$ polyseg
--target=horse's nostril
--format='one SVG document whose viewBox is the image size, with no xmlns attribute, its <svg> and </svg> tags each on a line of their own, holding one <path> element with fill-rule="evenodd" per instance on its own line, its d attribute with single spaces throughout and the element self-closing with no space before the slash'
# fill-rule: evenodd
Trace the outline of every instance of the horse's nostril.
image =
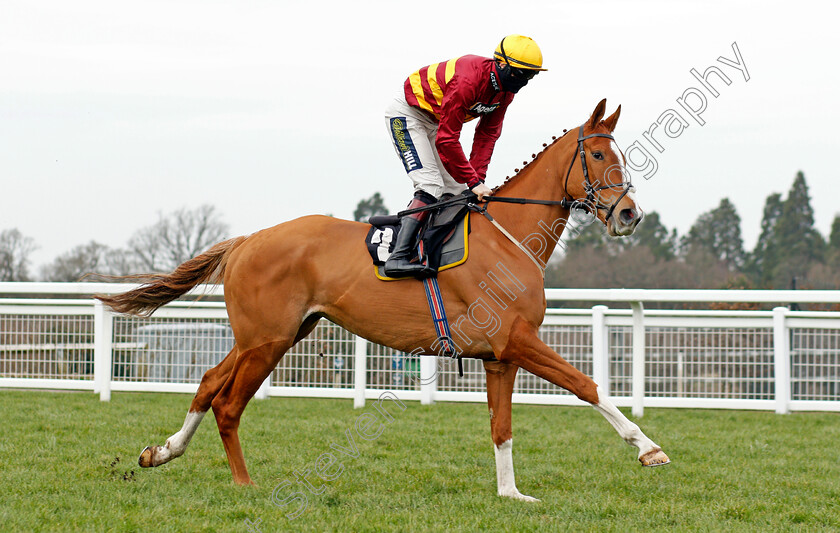
<svg viewBox="0 0 840 533">
<path fill-rule="evenodd" d="M 638 221 L 638 216 L 637 212 L 633 209 L 622 209 L 619 214 L 620 221 L 625 225 L 629 225 L 634 223 Z"/>
</svg>

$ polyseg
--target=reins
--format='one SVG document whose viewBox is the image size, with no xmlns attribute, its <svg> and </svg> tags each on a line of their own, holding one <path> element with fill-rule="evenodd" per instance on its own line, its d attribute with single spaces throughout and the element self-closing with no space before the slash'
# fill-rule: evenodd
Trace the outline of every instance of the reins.
<svg viewBox="0 0 840 533">
<path fill-rule="evenodd" d="M 583 208 L 579 201 L 575 200 L 570 201 L 566 198 L 559 201 L 545 200 L 514 197 L 508 197 L 488 196 L 482 201 L 487 202 L 494 202 L 524 204 L 557 205 L 568 209 L 575 208 L 579 205 Z M 473 194 L 464 194 L 453 198 L 416 208 L 404 210 L 397 213 L 398 217 L 449 206 L 461 204 L 465 205 L 477 203 L 477 197 Z"/>
<path fill-rule="evenodd" d="M 583 136 L 584 124 L 578 129 L 577 149 L 572 158 L 566 177 L 564 185 L 564 198 L 558 201 L 516 197 L 488 196 L 483 198 L 484 206 L 479 206 L 476 195 L 468 191 L 458 196 L 417 208 L 409 209 L 398 212 L 399 217 L 421 212 L 439 209 L 451 205 L 465 205 L 471 210 L 479 213 L 486 217 L 503 235 L 511 241 L 531 259 L 544 276 L 545 268 L 532 252 L 514 237 L 487 212 L 488 203 L 495 202 L 518 204 L 557 205 L 564 209 L 584 209 L 596 214 L 599 209 L 607 210 L 605 222 L 612 216 L 616 206 L 632 189 L 632 185 L 630 181 L 600 186 L 596 186 L 590 181 L 583 142 L 588 139 L 598 137 L 605 138 L 615 141 L 611 134 L 595 133 Z M 584 181 L 585 198 L 573 199 L 568 199 L 568 181 L 578 155 L 579 154 Z M 606 205 L 601 202 L 599 192 L 609 188 L 622 187 L 623 191 L 611 206 Z"/>
<path fill-rule="evenodd" d="M 614 141 L 614 137 L 609 134 L 595 133 L 583 136 L 584 125 L 581 125 L 578 130 L 577 149 L 572 158 L 566 177 L 564 185 L 564 194 L 568 194 L 568 181 L 576 159 L 579 154 L 584 181 L 585 198 L 575 199 L 564 198 L 558 201 L 515 197 L 485 196 L 483 202 L 496 202 L 518 204 L 557 205 L 565 209 L 584 209 L 595 212 L 600 209 L 608 210 L 604 221 L 609 220 L 618 204 L 632 189 L 632 183 L 629 181 L 595 187 L 590 180 L 585 155 L 583 141 L 597 137 L 606 138 Z M 397 213 L 398 217 L 458 204 L 475 204 L 476 196 L 472 194 L 462 194 L 462 195 L 421 207 L 401 211 Z M 601 202 L 598 192 L 610 188 L 622 187 L 623 191 L 612 205 L 606 205 Z"/>
</svg>

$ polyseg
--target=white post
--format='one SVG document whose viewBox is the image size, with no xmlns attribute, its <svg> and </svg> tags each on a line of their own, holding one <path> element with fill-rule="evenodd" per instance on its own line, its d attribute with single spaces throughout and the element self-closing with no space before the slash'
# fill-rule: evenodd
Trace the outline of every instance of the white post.
<svg viewBox="0 0 840 533">
<path fill-rule="evenodd" d="M 633 370 L 632 379 L 632 415 L 636 417 L 642 417 L 644 413 L 645 375 L 645 352 L 646 348 L 645 341 L 644 310 L 643 306 L 641 302 L 629 302 L 633 312 L 633 337 L 632 366 Z"/>
<path fill-rule="evenodd" d="M 355 339 L 354 360 L 354 408 L 364 408 L 366 399 L 365 396 L 366 385 L 367 357 L 367 340 L 357 335 Z"/>
<path fill-rule="evenodd" d="M 593 379 L 607 397 L 610 393 L 609 370 L 609 353 L 607 343 L 607 330 L 605 322 L 605 313 L 609 307 L 602 305 L 597 305 L 592 307 L 592 338 L 593 360 Z"/>
<path fill-rule="evenodd" d="M 775 380 L 776 414 L 788 414 L 790 410 L 791 386 L 790 357 L 789 332 L 786 323 L 786 314 L 788 310 L 786 307 L 775 307 L 773 311 L 774 339 L 774 362 Z"/>
<path fill-rule="evenodd" d="M 263 400 L 268 398 L 269 394 L 269 390 L 271 378 L 273 371 L 269 375 L 263 382 L 260 386 L 256 393 L 255 392 L 254 398 L 258 400 Z"/>
<path fill-rule="evenodd" d="M 438 368 L 438 356 L 427 355 L 420 355 L 420 381 L 421 405 L 432 405 L 434 402 L 434 394 L 437 388 Z"/>
<path fill-rule="evenodd" d="M 685 392 L 684 377 L 684 352 L 680 350 L 677 354 L 677 397 L 683 397 Z"/>
<path fill-rule="evenodd" d="M 99 392 L 101 401 L 110 401 L 111 389 L 112 356 L 113 338 L 113 313 L 100 301 L 96 300 L 94 304 L 94 393 Z"/>
</svg>

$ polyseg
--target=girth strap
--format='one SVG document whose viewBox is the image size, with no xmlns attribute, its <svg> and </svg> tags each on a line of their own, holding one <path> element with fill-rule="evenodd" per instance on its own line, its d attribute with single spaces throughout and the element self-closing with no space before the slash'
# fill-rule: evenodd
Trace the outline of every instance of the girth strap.
<svg viewBox="0 0 840 533">
<path fill-rule="evenodd" d="M 459 355 L 455 344 L 452 338 L 439 287 L 436 277 L 423 278 L 424 285 L 430 310 L 437 336 L 436 343 L 439 343 L 439 354 L 449 357 L 457 358 L 458 363 L 459 377 L 463 377 L 463 366 L 462 359 Z"/>
</svg>

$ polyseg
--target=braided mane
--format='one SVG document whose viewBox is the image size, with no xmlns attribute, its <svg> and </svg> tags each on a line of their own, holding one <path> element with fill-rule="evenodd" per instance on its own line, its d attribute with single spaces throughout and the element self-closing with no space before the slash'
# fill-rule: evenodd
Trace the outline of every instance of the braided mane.
<svg viewBox="0 0 840 533">
<path fill-rule="evenodd" d="M 560 137 L 552 136 L 552 143 L 542 143 L 543 149 L 537 153 L 532 155 L 531 161 L 523 161 L 523 168 L 514 168 L 514 174 L 511 176 L 506 176 L 504 182 L 492 189 L 493 194 L 500 190 L 510 182 L 514 181 L 530 164 L 535 162 L 542 154 L 568 134 L 570 130 L 563 129 L 563 133 Z"/>
</svg>

